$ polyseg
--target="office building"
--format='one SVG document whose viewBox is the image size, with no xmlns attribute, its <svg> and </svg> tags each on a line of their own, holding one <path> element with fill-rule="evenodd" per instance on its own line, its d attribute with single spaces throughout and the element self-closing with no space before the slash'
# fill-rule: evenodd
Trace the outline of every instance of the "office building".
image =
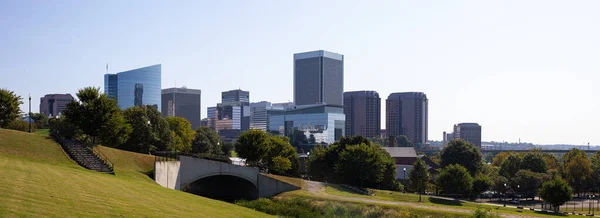
<svg viewBox="0 0 600 218">
<path fill-rule="evenodd" d="M 48 116 L 56 117 L 58 115 L 65 109 L 66 109 L 66 105 L 70 102 L 74 100 L 73 96 L 72 95 L 67 93 L 68 94 L 48 94 L 41 98 L 40 99 L 40 106 L 39 110 L 41 114 Z"/>
<path fill-rule="evenodd" d="M 226 91 L 222 92 L 222 102 L 220 102 L 224 104 L 235 103 L 240 103 L 243 105 L 248 106 L 249 104 L 249 92 L 238 89 L 239 90 L 234 90 Z"/>
<path fill-rule="evenodd" d="M 192 128 L 195 129 L 201 126 L 201 90 L 197 89 L 189 89 L 185 87 L 180 88 L 173 88 L 163 89 L 161 92 L 161 106 L 162 116 L 165 117 L 171 116 L 180 117 L 184 118 L 190 122 Z"/>
<path fill-rule="evenodd" d="M 344 112 L 346 120 L 345 121 L 345 136 L 352 136 L 359 135 L 368 138 L 380 137 L 381 117 L 380 113 L 381 109 L 381 99 L 376 91 L 354 91 L 352 92 L 345 92 L 343 96 L 344 98 Z"/>
<path fill-rule="evenodd" d="M 210 128 L 216 131 L 221 135 L 222 130 L 239 130 L 237 131 L 223 131 L 223 134 L 226 134 L 225 138 L 229 141 L 233 140 L 234 141 L 239 133 L 250 129 L 250 114 L 251 116 L 249 98 L 249 92 L 240 90 L 232 90 L 228 91 L 222 92 L 222 102 L 218 103 L 216 107 L 211 107 L 207 108 L 207 123 Z"/>
<path fill-rule="evenodd" d="M 343 93 L 343 89 L 344 59 L 343 55 L 321 50 L 294 54 L 294 103 L 299 106 L 302 105 L 308 105 L 324 103 L 331 105 L 342 105 Z"/>
<path fill-rule="evenodd" d="M 258 129 L 264 131 L 268 131 L 269 121 L 269 115 L 281 111 L 293 108 L 294 104 L 290 102 L 282 103 L 272 103 L 265 101 L 253 103 L 250 104 L 250 129 Z"/>
<path fill-rule="evenodd" d="M 303 145 L 313 145 L 319 143 L 325 143 L 330 144 L 338 140 L 344 135 L 345 121 L 345 117 L 342 106 L 321 104 L 312 105 L 296 106 L 295 109 L 291 109 L 280 111 L 274 111 L 269 116 L 269 124 L 268 131 L 281 133 L 279 135 L 290 137 L 292 145 L 300 146 Z M 302 149 L 308 151 L 312 147 L 306 147 Z"/>
<path fill-rule="evenodd" d="M 135 106 L 150 105 L 156 107 L 160 112 L 161 100 L 161 64 L 146 67 L 122 72 L 115 74 L 104 74 L 104 91 L 108 96 L 117 100 L 118 106 L 122 109 L 126 109 Z"/>
<path fill-rule="evenodd" d="M 481 148 L 481 127 L 479 124 L 475 123 L 458 123 L 460 124 L 455 124 L 454 127 L 453 138 L 458 139 L 463 139 L 466 141 L 471 143 L 479 148 Z"/>
<path fill-rule="evenodd" d="M 386 101 L 386 129 L 388 137 L 391 136 L 396 136 L 405 135 L 415 146 L 420 147 L 426 144 L 428 137 L 428 100 L 426 95 L 421 92 L 405 92 L 401 93 L 393 93 L 389 95 Z"/>
</svg>

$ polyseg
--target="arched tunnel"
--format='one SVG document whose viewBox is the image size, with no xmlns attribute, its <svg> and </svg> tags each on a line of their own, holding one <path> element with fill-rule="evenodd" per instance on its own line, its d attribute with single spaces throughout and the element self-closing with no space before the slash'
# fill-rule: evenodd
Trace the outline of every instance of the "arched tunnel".
<svg viewBox="0 0 600 218">
<path fill-rule="evenodd" d="M 240 199 L 253 200 L 258 198 L 258 189 L 252 182 L 240 177 L 228 175 L 216 175 L 202 178 L 190 183 L 184 191 L 209 198 L 231 202 Z"/>
</svg>

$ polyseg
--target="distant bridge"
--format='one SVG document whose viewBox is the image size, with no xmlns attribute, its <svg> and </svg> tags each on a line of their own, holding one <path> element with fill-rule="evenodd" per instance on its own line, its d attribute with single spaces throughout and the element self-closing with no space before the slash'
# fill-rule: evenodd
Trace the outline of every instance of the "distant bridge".
<svg viewBox="0 0 600 218">
<path fill-rule="evenodd" d="M 241 166 L 220 162 L 208 160 L 185 156 L 178 156 L 177 159 L 159 158 L 155 159 L 155 174 L 154 178 L 156 182 L 165 187 L 215 199 L 230 201 L 238 199 L 248 199 L 252 200 L 261 197 L 269 197 L 283 192 L 301 189 L 298 187 L 272 178 L 261 174 L 257 168 Z"/>
<path fill-rule="evenodd" d="M 509 149 L 484 149 L 479 151 L 484 155 L 488 154 L 497 155 L 498 153 L 505 152 L 515 152 L 517 153 L 528 152 L 532 150 Z M 571 150 L 559 149 L 541 149 L 543 150 L 538 150 L 544 153 L 565 154 L 569 152 Z M 416 152 L 421 152 L 429 156 L 433 155 L 439 152 L 441 152 L 441 150 L 433 150 L 429 149 L 425 150 L 417 149 Z M 579 149 L 582 151 L 588 154 L 588 156 L 592 155 L 598 151 L 600 150 L 595 150 Z"/>
</svg>

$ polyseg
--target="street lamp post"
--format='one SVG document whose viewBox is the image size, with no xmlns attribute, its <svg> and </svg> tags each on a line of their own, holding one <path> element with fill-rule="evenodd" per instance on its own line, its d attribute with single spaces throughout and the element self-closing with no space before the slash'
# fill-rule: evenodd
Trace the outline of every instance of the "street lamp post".
<svg viewBox="0 0 600 218">
<path fill-rule="evenodd" d="M 507 185 L 508 184 L 504 183 L 504 193 L 503 197 L 504 197 L 506 193 L 506 189 Z M 506 203 L 504 198 L 503 201 L 503 206 L 506 207 Z"/>
<path fill-rule="evenodd" d="M 517 193 L 520 193 L 518 194 L 517 195 L 518 199 L 517 202 L 517 206 L 520 206 L 520 198 L 521 200 L 520 191 L 520 185 L 517 185 Z"/>
<path fill-rule="evenodd" d="M 147 122 L 149 132 L 149 136 L 150 136 L 151 130 L 150 131 L 151 123 L 149 119 Z M 148 152 L 150 152 L 147 154 L 151 154 L 150 150 L 151 148 L 151 147 L 149 144 L 148 148 Z"/>
<path fill-rule="evenodd" d="M 405 182 L 406 185 L 406 168 L 403 168 L 403 179 Z M 403 190 L 403 193 L 405 193 L 405 187 Z"/>
<path fill-rule="evenodd" d="M 32 131 L 31 124 L 31 92 L 29 95 L 29 112 L 28 117 L 29 129 L 29 133 L 33 132 Z"/>
</svg>

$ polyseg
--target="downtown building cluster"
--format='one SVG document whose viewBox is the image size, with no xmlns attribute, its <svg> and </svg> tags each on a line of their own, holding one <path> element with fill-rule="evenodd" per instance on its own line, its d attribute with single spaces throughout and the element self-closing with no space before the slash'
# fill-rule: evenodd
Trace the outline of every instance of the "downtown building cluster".
<svg viewBox="0 0 600 218">
<path fill-rule="evenodd" d="M 161 88 L 161 64 L 110 74 L 104 74 L 104 92 L 110 97 L 116 99 L 119 107 L 123 109 L 135 106 L 150 105 L 161 111 L 163 117 L 172 116 L 186 118 L 194 129 L 202 126 L 206 126 L 216 131 L 224 141 L 234 142 L 241 132 L 251 129 L 256 129 L 290 138 L 290 142 L 301 152 L 310 150 L 315 144 L 330 144 L 338 140 L 343 136 L 353 136 L 358 135 L 368 138 L 384 138 L 390 141 L 400 136 L 405 136 L 417 148 L 428 146 L 428 98 L 424 92 L 403 92 L 391 93 L 385 101 L 385 129 L 382 129 L 381 100 L 378 92 L 373 90 L 349 91 L 344 93 L 344 56 L 333 52 L 320 50 L 293 54 L 293 102 L 273 103 L 266 101 L 250 102 L 250 91 L 237 90 L 222 91 L 221 102 L 216 105 L 207 107 L 206 118 L 202 119 L 201 90 L 184 87 Z M 461 138 L 481 147 L 481 126 L 475 123 L 461 123 L 455 125 L 453 133 L 444 133 L 443 145 L 453 138 Z M 70 94 L 51 94 L 41 98 L 40 113 L 52 116 L 58 115 L 73 98 Z"/>
</svg>

